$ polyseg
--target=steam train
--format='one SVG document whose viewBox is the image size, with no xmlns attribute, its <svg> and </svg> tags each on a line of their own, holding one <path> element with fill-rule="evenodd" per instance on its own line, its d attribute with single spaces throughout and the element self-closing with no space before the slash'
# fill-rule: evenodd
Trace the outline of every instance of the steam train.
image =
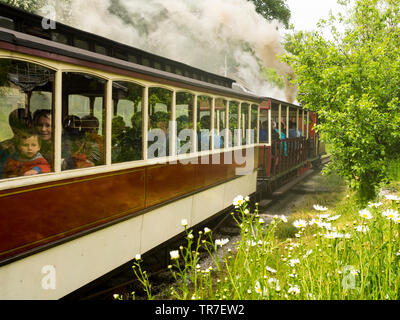
<svg viewBox="0 0 400 320">
<path fill-rule="evenodd" d="M 232 199 L 237 195 L 250 196 L 259 200 L 307 171 L 313 162 L 319 160 L 324 148 L 313 128 L 317 120 L 316 115 L 296 105 L 268 97 L 261 97 L 240 89 L 232 79 L 214 74 L 58 23 L 55 29 L 42 29 L 42 17 L 0 4 L 0 217 L 0 299 L 59 299 L 134 258 L 155 248 L 182 232 L 181 219 L 187 219 L 190 228 L 232 207 Z M 34 155 L 45 159 L 49 170 L 28 175 L 21 171 L 24 163 L 24 144 L 28 141 L 38 144 L 41 150 Z M 14 128 L 11 122 L 16 110 L 22 111 L 25 127 Z M 7 175 L 10 158 L 21 164 L 16 175 Z M 48 138 L 42 133 L 46 120 Z"/>
</svg>

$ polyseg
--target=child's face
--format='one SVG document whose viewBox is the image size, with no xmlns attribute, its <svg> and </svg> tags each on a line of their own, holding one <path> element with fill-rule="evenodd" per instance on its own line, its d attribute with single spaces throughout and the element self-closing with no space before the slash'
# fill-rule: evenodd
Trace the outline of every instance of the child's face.
<svg viewBox="0 0 400 320">
<path fill-rule="evenodd" d="M 39 142 L 38 140 L 38 136 L 31 136 L 31 137 L 23 139 L 21 139 L 18 147 L 20 152 L 20 155 L 25 158 L 28 159 L 32 158 L 39 152 L 40 148 Z"/>
</svg>

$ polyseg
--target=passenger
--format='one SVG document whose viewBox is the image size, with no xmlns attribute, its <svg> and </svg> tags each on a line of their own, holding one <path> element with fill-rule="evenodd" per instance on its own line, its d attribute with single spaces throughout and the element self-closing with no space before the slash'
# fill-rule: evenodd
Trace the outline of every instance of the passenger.
<svg viewBox="0 0 400 320">
<path fill-rule="evenodd" d="M 0 179 L 2 176 L 4 171 L 4 167 L 6 162 L 9 157 L 17 152 L 16 144 L 18 135 L 27 130 L 32 129 L 32 120 L 31 113 L 27 109 L 23 108 L 19 108 L 12 111 L 9 115 L 9 125 L 13 133 L 13 137 L 4 141 L 0 142 Z"/>
<path fill-rule="evenodd" d="M 32 128 L 32 118 L 31 114 L 27 109 L 23 108 L 19 108 L 12 111 L 9 115 L 9 125 L 13 133 L 13 137 L 4 141 L 0 142 L 0 147 L 2 151 L 12 154 L 16 152 L 16 144 L 15 144 L 18 134 Z"/>
<path fill-rule="evenodd" d="M 98 134 L 99 126 L 99 120 L 95 116 L 87 115 L 81 118 L 81 131 L 84 136 L 85 143 L 89 146 L 91 146 L 91 152 L 97 151 L 97 147 L 95 145 L 97 144 L 99 148 L 99 155 L 92 155 L 93 160 L 98 159 L 95 163 L 97 165 L 104 164 L 104 145 L 103 138 Z"/>
<path fill-rule="evenodd" d="M 51 110 L 47 109 L 39 109 L 34 112 L 33 118 L 33 122 L 36 129 L 40 137 L 41 141 L 41 153 L 46 160 L 51 166 L 53 163 L 52 140 L 52 129 Z"/>
<path fill-rule="evenodd" d="M 272 138 L 271 157 L 271 171 L 273 175 L 278 173 L 279 161 L 280 156 L 279 152 L 279 148 L 277 151 L 275 146 L 278 146 L 278 143 L 275 142 L 280 140 L 279 135 L 279 131 L 277 127 L 277 124 L 274 120 L 272 123 L 272 129 L 271 134 Z"/>
<path fill-rule="evenodd" d="M 302 135 L 300 130 L 298 128 L 296 132 L 296 121 L 293 119 L 291 119 L 289 123 L 289 138 L 294 138 L 301 137 Z"/>
<path fill-rule="evenodd" d="M 70 115 L 65 118 L 63 122 L 62 153 L 62 158 L 64 159 L 62 163 L 62 169 L 64 170 L 91 167 L 95 165 L 93 161 L 87 156 L 87 147 L 82 134 L 80 130 L 81 125 L 81 121 L 79 117 L 74 115 Z M 97 145 L 97 161 L 99 158 L 100 151 Z M 94 154 L 93 152 L 90 153 Z"/>
<path fill-rule="evenodd" d="M 268 121 L 263 121 L 265 122 L 262 122 L 260 130 L 260 136 L 259 138 L 260 142 L 267 142 L 268 140 Z"/>
<path fill-rule="evenodd" d="M 27 176 L 50 172 L 50 166 L 44 157 L 40 153 L 40 142 L 39 134 L 32 129 L 28 131 L 19 133 L 16 138 L 16 153 L 10 156 L 6 161 L 3 176 L 3 178 L 8 178 L 20 176 Z"/>
<path fill-rule="evenodd" d="M 286 139 L 286 135 L 284 133 L 286 127 L 285 126 L 284 122 L 282 120 L 281 125 L 281 132 L 279 137 L 279 129 L 276 127 L 275 126 L 275 131 L 278 135 L 278 137 L 281 139 L 279 140 L 284 140 Z M 287 144 L 285 140 L 284 147 L 284 152 L 286 158 L 288 154 L 287 153 Z M 282 144 L 281 145 L 282 147 Z"/>
<path fill-rule="evenodd" d="M 272 136 L 272 140 L 275 141 L 279 140 L 279 130 L 277 128 L 277 124 L 274 120 L 272 123 L 272 130 L 271 134 Z"/>
</svg>

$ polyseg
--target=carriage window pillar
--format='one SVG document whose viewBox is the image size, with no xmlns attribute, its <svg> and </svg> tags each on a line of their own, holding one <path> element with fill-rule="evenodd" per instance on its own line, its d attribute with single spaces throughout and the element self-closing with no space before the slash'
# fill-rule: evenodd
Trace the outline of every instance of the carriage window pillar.
<svg viewBox="0 0 400 320">
<path fill-rule="evenodd" d="M 215 131 L 216 133 L 215 127 L 216 125 L 214 120 L 215 108 L 215 97 L 212 97 L 211 104 L 211 119 L 210 130 L 211 142 L 210 140 L 211 148 L 209 149 L 214 150 L 215 148 L 215 144 L 214 146 L 215 140 Z"/>
<path fill-rule="evenodd" d="M 169 140 L 170 146 L 170 150 L 169 156 L 173 156 L 177 154 L 176 150 L 177 146 L 176 144 L 177 136 L 176 115 L 176 91 L 174 90 L 172 91 L 171 108 L 171 120 Z"/>
<path fill-rule="evenodd" d="M 282 108 L 281 104 L 279 104 L 278 113 L 278 123 L 279 137 L 281 137 L 282 127 L 281 128 L 282 114 Z"/>
<path fill-rule="evenodd" d="M 198 146 L 197 131 L 197 124 L 198 118 L 197 120 L 198 106 L 198 95 L 196 94 L 194 95 L 193 106 L 193 149 L 194 151 L 198 150 Z"/>
<path fill-rule="evenodd" d="M 286 138 L 289 138 L 289 118 L 290 114 L 289 107 L 288 105 L 286 108 L 286 133 L 285 131 Z"/>
<path fill-rule="evenodd" d="M 150 87 L 146 86 L 143 89 L 143 120 L 142 133 L 143 139 L 142 141 L 143 159 L 146 160 L 148 159 L 148 145 L 147 140 L 148 142 L 149 118 L 149 101 L 148 96 L 149 92 L 149 88 Z"/>
<path fill-rule="evenodd" d="M 105 134 L 105 140 L 106 138 L 105 145 L 106 165 L 111 165 L 112 161 L 112 119 L 113 111 L 112 90 L 113 90 L 112 85 L 112 80 L 108 80 L 106 86 L 106 113 Z"/>
<path fill-rule="evenodd" d="M 62 142 L 62 124 L 61 126 L 62 120 L 62 71 L 57 69 L 55 76 L 55 93 L 54 124 L 54 128 L 55 132 L 54 137 L 54 167 L 54 171 L 57 173 L 61 172 L 61 160 L 62 146 L 61 148 Z"/>
</svg>

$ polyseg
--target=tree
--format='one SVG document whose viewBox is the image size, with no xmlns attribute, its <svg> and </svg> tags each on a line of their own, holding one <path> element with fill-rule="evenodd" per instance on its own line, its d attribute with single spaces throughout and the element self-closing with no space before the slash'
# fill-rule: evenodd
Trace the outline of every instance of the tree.
<svg viewBox="0 0 400 320">
<path fill-rule="evenodd" d="M 47 0 L 0 0 L 2 2 L 11 6 L 21 9 L 31 12 L 34 12 L 45 5 L 46 1 Z"/>
<path fill-rule="evenodd" d="M 315 127 L 321 132 L 323 139 L 332 145 L 332 161 L 327 171 L 335 170 L 347 180 L 350 187 L 358 191 L 359 198 L 363 202 L 374 197 L 377 185 L 386 179 L 385 172 L 388 161 L 394 157 L 399 157 L 400 125 L 400 42 L 400 14 L 399 10 L 400 0 L 358 0 L 351 6 L 349 1 L 341 1 L 347 8 L 348 16 L 331 17 L 325 24 L 332 30 L 333 40 L 326 40 L 321 36 L 320 31 L 310 34 L 303 34 L 290 38 L 292 51 L 283 58 L 295 69 L 299 89 L 298 101 L 306 108 L 317 112 L 321 123 Z M 345 28 L 341 33 L 334 26 L 339 22 Z"/>
<path fill-rule="evenodd" d="M 286 0 L 247 0 L 255 3 L 256 11 L 268 20 L 273 20 L 275 19 L 283 23 L 286 28 L 288 28 L 291 15 L 290 11 L 286 3 Z"/>
</svg>

